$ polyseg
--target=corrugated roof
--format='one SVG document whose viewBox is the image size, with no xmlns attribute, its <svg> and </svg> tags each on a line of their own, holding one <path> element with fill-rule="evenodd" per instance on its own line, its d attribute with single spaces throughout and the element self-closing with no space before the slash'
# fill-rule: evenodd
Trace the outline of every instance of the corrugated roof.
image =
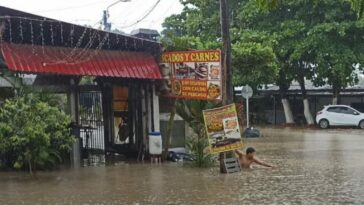
<svg viewBox="0 0 364 205">
<path fill-rule="evenodd" d="M 10 70 L 18 72 L 33 73 L 56 74 L 66 75 L 89 76 L 121 77 L 126 78 L 155 79 L 161 79 L 161 75 L 159 70 L 159 66 L 153 56 L 144 52 L 138 52 L 107 50 L 74 48 L 56 47 L 8 43 L 3 42 L 1 45 L 1 51 L 5 62 Z"/>
<path fill-rule="evenodd" d="M 144 39 L 133 36 L 104 31 L 88 27 L 82 26 L 40 16 L 9 8 L 0 6 L 0 14 L 3 18 L 1 23 L 5 23 L 5 30 L 3 31 L 1 40 L 9 43 L 28 44 L 36 44 L 42 46 L 56 46 L 74 48 L 72 47 L 91 48 L 100 48 L 104 50 L 123 50 L 132 51 L 147 52 L 158 58 L 161 51 L 161 44 L 152 40 Z M 103 43 L 101 39 L 106 39 Z"/>
</svg>

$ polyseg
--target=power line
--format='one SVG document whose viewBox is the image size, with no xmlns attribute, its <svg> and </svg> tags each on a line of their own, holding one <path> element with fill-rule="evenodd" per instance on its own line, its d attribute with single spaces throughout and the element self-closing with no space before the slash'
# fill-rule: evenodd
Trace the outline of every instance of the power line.
<svg viewBox="0 0 364 205">
<path fill-rule="evenodd" d="M 128 17 L 130 16 L 130 13 L 133 13 L 141 7 L 141 4 L 145 4 L 145 2 L 143 1 L 133 1 L 131 5 L 129 5 L 131 6 L 125 9 L 127 10 L 122 10 L 117 12 L 120 14 L 115 17 L 115 16 L 111 18 L 110 17 L 110 21 L 115 21 L 121 17 L 121 16 Z"/>
<path fill-rule="evenodd" d="M 127 26 L 126 26 L 118 27 L 122 29 L 126 28 L 131 27 L 139 23 L 149 16 L 158 5 L 159 4 L 161 0 L 158 0 L 151 8 L 142 18 L 131 24 Z"/>
<path fill-rule="evenodd" d="M 178 2 L 174 1 L 170 1 L 173 2 L 169 5 L 170 6 L 166 8 L 157 19 L 156 17 L 156 20 L 151 20 L 149 26 L 147 27 L 151 28 L 153 27 L 151 26 L 157 22 L 159 22 L 163 19 L 161 18 L 166 18 L 166 15 L 165 14 Z"/>
<path fill-rule="evenodd" d="M 98 4 L 103 3 L 105 2 L 103 1 L 97 0 L 99 1 L 95 1 L 91 3 L 75 6 L 61 8 L 53 9 L 45 10 L 35 11 L 35 13 L 44 13 L 55 12 L 69 10 L 75 9 L 82 8 Z"/>
</svg>

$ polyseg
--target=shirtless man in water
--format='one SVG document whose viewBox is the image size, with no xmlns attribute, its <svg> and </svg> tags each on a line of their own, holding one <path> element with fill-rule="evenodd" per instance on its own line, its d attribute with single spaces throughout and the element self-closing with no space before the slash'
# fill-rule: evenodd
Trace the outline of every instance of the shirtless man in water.
<svg viewBox="0 0 364 205">
<path fill-rule="evenodd" d="M 235 150 L 236 154 L 238 154 L 240 162 L 242 168 L 248 168 L 248 169 L 252 168 L 252 164 L 254 163 L 267 167 L 274 168 L 274 166 L 273 166 L 262 161 L 261 161 L 255 157 L 255 149 L 251 147 L 250 147 L 246 149 L 246 154 L 239 150 Z"/>
</svg>

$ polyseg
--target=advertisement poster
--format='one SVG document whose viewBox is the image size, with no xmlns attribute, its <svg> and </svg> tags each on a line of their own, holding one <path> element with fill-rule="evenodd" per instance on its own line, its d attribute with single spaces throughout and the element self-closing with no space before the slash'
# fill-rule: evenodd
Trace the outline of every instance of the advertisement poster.
<svg viewBox="0 0 364 205">
<path fill-rule="evenodd" d="M 241 138 L 237 114 L 235 104 L 231 104 L 219 108 L 204 110 L 203 113 L 205 125 L 209 142 L 210 148 L 211 153 L 219 153 L 242 148 L 243 144 Z"/>
<path fill-rule="evenodd" d="M 162 54 L 162 59 L 161 72 L 164 79 L 168 80 L 168 83 L 165 89 L 169 91 L 168 95 L 172 97 L 190 99 L 209 100 L 213 101 L 222 99 L 222 87 L 221 54 L 220 50 L 199 50 L 197 51 L 186 51 L 166 52 Z"/>
</svg>

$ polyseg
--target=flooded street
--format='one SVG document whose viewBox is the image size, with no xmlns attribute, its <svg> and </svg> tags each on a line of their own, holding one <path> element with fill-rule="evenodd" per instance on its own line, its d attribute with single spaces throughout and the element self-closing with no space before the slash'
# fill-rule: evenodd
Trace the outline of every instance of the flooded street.
<svg viewBox="0 0 364 205">
<path fill-rule="evenodd" d="M 0 204 L 126 204 L 135 205 L 154 204 L 158 205 L 173 204 L 219 205 L 224 204 L 234 205 L 247 204 L 364 204 L 364 135 L 362 130 L 310 130 L 306 131 L 286 129 L 267 129 L 263 131 L 264 137 L 245 140 L 246 146 L 253 146 L 257 151 L 257 156 L 264 161 L 277 165 L 277 169 L 271 169 L 256 167 L 252 170 L 244 170 L 240 173 L 225 175 L 218 174 L 218 168 L 202 169 L 183 167 L 179 164 L 173 163 L 158 165 L 117 163 L 111 166 L 87 167 L 62 171 L 46 172 L 38 173 L 37 179 L 33 179 L 24 173 L 0 173 Z"/>
</svg>

